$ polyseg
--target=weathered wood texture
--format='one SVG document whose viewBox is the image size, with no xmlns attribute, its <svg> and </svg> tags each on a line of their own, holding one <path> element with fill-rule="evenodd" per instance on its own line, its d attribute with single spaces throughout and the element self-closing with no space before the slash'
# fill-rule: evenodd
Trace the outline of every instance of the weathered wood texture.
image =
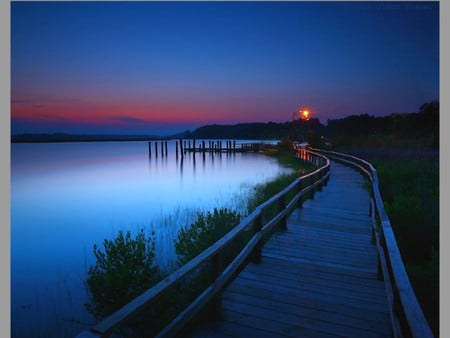
<svg viewBox="0 0 450 338">
<path fill-rule="evenodd" d="M 386 337 L 392 336 L 392 328 L 384 283 L 377 279 L 377 249 L 371 240 L 372 222 L 369 214 L 370 196 L 363 186 L 364 177 L 354 170 L 337 163 L 332 163 L 329 182 L 322 192 L 315 193 L 314 198 L 306 201 L 287 218 L 287 230 L 276 232 L 262 249 L 262 258 L 259 264 L 249 263 L 234 281 L 224 290 L 220 318 L 196 329 L 191 336 L 198 337 L 228 336 L 241 337 L 274 337 L 278 336 L 301 337 Z"/>
</svg>

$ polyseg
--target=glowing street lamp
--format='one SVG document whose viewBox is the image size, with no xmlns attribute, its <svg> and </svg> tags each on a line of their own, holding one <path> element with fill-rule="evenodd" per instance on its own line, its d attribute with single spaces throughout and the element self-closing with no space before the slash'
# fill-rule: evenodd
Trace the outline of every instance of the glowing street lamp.
<svg viewBox="0 0 450 338">
<path fill-rule="evenodd" d="M 302 120 L 306 120 L 306 121 L 310 119 L 310 114 L 309 110 L 305 109 L 303 109 L 299 111 L 300 115 L 300 117 Z"/>
<path fill-rule="evenodd" d="M 311 117 L 311 110 L 305 107 L 303 107 L 293 112 L 292 118 L 292 122 L 290 138 L 294 144 L 300 144 L 300 140 L 297 139 L 297 135 L 298 136 L 303 139 L 302 143 L 307 142 L 307 138 L 309 127 L 308 121 L 309 121 Z M 302 131 L 302 124 L 304 129 L 304 137 L 301 137 Z M 302 121 L 305 122 L 299 124 L 297 123 Z"/>
<path fill-rule="evenodd" d="M 299 109 L 300 119 L 306 122 L 309 121 L 311 114 L 309 110 L 305 108 Z M 309 124 L 307 123 L 305 123 L 305 134 L 304 138 L 305 142 L 308 142 L 307 139 L 309 127 Z"/>
</svg>

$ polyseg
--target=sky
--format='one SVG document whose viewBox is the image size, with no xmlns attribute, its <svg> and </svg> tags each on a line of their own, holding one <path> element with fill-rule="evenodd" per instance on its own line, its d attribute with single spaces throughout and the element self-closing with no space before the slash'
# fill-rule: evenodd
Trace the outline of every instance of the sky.
<svg viewBox="0 0 450 338">
<path fill-rule="evenodd" d="M 421 104 L 439 99 L 439 2 L 118 2 L 11 2 L 11 133 L 74 133 L 167 135 L 210 124 L 230 124 L 250 122 L 284 122 L 292 120 L 293 113 L 306 106 L 321 122 L 356 114 L 387 115 L 393 113 L 417 112 Z"/>
</svg>

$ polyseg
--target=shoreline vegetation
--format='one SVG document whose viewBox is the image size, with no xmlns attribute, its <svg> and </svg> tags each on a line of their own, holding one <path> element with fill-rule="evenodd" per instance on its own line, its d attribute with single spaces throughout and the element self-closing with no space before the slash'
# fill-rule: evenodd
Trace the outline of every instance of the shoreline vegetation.
<svg viewBox="0 0 450 338">
<path fill-rule="evenodd" d="M 152 231 L 148 236 L 143 229 L 138 232 L 136 237 L 132 237 L 131 233 L 120 231 L 115 239 L 103 241 L 103 250 L 98 246 L 94 245 L 94 253 L 97 259 L 97 263 L 89 268 L 86 281 L 90 295 L 89 303 L 85 305 L 87 310 L 99 320 L 115 311 L 139 295 L 142 291 L 151 287 L 175 270 L 186 263 L 223 236 L 238 224 L 241 218 L 245 216 L 234 210 L 226 208 L 215 209 L 211 212 L 197 212 L 197 218 L 194 222 L 179 229 L 177 237 L 174 241 L 177 261 L 172 264 L 173 270 L 166 270 L 159 267 L 155 260 L 155 235 Z M 183 291 L 176 295 L 169 292 L 126 327 L 122 328 L 121 334 L 127 335 L 131 334 L 153 335 L 172 319 L 180 310 L 198 296 L 202 289 L 208 282 L 209 271 L 207 266 L 183 286 Z M 260 204 L 268 199 L 291 183 L 297 178 L 313 169 L 312 165 L 293 156 L 287 142 L 282 142 L 279 150 L 271 151 L 265 155 L 276 158 L 282 166 L 292 169 L 292 173 L 282 174 L 271 180 L 255 186 L 247 201 L 246 214 L 250 213 Z M 250 238 L 244 237 L 229 247 L 225 260 L 230 262 Z M 208 318 L 208 310 L 206 309 L 199 318 Z M 136 268 L 139 266 L 146 266 L 146 268 Z M 151 324 L 147 318 L 152 318 Z"/>
</svg>

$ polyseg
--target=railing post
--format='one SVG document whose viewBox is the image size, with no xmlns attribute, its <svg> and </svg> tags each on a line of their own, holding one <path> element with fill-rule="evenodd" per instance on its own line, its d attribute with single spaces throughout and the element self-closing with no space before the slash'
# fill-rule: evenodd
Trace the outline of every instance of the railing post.
<svg viewBox="0 0 450 338">
<path fill-rule="evenodd" d="M 300 193 L 302 191 L 303 181 L 304 180 L 300 179 L 297 185 L 297 193 Z M 300 208 L 303 206 L 303 196 L 300 196 L 297 202 L 297 207 Z"/>
<path fill-rule="evenodd" d="M 380 280 L 384 280 L 383 271 L 382 266 L 381 259 L 379 256 L 378 260 L 377 271 L 377 279 Z M 385 247 L 386 248 L 384 236 L 381 232 L 379 232 L 380 236 L 379 237 L 379 243 L 381 250 L 382 250 L 386 253 Z M 389 261 L 386 262 L 389 264 Z"/>
<path fill-rule="evenodd" d="M 252 254 L 252 262 L 255 263 L 259 263 L 261 262 L 262 250 L 262 241 L 260 240 L 255 247 Z M 256 217 L 254 223 L 254 232 L 255 234 L 261 231 L 262 227 L 262 216 L 261 211 Z"/>
<path fill-rule="evenodd" d="M 223 270 L 223 258 L 222 249 L 218 252 L 212 257 L 211 266 L 211 283 L 214 283 Z M 220 314 L 221 306 L 221 295 L 220 293 L 211 299 L 210 304 L 210 308 L 211 312 L 210 313 L 213 318 L 219 315 Z"/>
<path fill-rule="evenodd" d="M 376 228 L 375 210 L 373 198 L 370 199 L 369 210 L 369 216 L 371 217 L 372 225 L 371 239 L 371 243 L 376 243 L 376 232 L 375 234 Z"/>
<path fill-rule="evenodd" d="M 314 184 L 315 180 L 315 175 L 311 175 L 309 179 L 309 186 L 312 186 Z M 315 190 L 313 187 L 310 191 L 309 196 L 310 199 L 314 199 L 314 196 Z"/>
<path fill-rule="evenodd" d="M 321 180 L 323 176 L 323 174 L 321 170 L 318 174 L 318 176 L 317 180 Z M 317 191 L 322 191 L 322 181 L 317 187 Z"/>
<path fill-rule="evenodd" d="M 286 199 L 285 195 L 283 195 L 279 198 L 278 202 L 279 212 L 282 212 L 286 207 Z M 287 230 L 287 218 L 285 215 L 280 221 L 279 226 L 281 230 Z"/>
</svg>

